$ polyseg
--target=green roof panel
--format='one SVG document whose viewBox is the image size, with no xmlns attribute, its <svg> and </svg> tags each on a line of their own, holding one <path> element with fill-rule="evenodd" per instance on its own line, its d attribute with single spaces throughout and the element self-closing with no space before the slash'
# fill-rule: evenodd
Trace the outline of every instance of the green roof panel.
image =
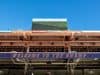
<svg viewBox="0 0 100 75">
<path fill-rule="evenodd" d="M 32 22 L 32 30 L 67 30 L 68 29 L 67 26 L 67 20 L 65 19 L 33 19 Z"/>
</svg>

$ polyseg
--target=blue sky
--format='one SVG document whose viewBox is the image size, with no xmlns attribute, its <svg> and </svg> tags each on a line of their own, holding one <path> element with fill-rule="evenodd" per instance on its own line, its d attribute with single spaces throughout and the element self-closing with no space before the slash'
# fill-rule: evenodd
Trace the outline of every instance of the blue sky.
<svg viewBox="0 0 100 75">
<path fill-rule="evenodd" d="M 100 0 L 0 0 L 0 30 L 29 30 L 31 29 L 32 19 L 33 18 L 67 18 L 68 20 L 68 24 L 69 24 L 68 26 L 70 30 L 100 30 Z"/>
</svg>

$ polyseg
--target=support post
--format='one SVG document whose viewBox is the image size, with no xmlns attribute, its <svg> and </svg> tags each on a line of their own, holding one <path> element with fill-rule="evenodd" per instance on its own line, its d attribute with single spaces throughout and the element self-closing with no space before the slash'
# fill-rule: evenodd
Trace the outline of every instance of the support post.
<svg viewBox="0 0 100 75">
<path fill-rule="evenodd" d="M 25 64 L 24 73 L 24 75 L 27 75 L 28 69 L 28 65 L 26 60 Z M 30 47 L 27 47 L 27 52 L 29 52 Z"/>
<path fill-rule="evenodd" d="M 85 75 L 84 70 L 83 68 L 82 71 L 82 75 Z"/>
</svg>

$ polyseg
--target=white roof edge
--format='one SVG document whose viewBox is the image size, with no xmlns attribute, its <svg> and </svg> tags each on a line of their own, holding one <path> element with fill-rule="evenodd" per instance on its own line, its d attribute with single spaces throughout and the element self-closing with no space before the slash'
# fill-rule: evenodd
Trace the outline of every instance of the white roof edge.
<svg viewBox="0 0 100 75">
<path fill-rule="evenodd" d="M 92 31 L 80 31 L 83 32 L 100 32 L 100 31 L 94 31 L 96 30 Z"/>
<path fill-rule="evenodd" d="M 0 32 L 13 32 L 11 31 L 7 30 L 9 31 L 3 30 L 5 31 L 1 30 Z"/>
<path fill-rule="evenodd" d="M 59 22 L 57 21 L 67 22 L 67 19 L 65 18 L 33 18 L 32 21 L 35 22 L 41 22 L 45 21 L 43 22 L 48 21 L 55 21 Z"/>
</svg>

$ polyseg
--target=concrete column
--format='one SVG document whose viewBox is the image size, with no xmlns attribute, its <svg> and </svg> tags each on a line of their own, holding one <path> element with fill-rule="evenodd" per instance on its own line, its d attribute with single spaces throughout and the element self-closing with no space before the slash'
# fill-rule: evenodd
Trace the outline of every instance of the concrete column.
<svg viewBox="0 0 100 75">
<path fill-rule="evenodd" d="M 85 75 L 84 70 L 83 68 L 82 71 L 82 75 Z"/>
<path fill-rule="evenodd" d="M 51 72 L 47 72 L 47 74 L 45 75 L 52 75 L 52 73 Z"/>
</svg>

